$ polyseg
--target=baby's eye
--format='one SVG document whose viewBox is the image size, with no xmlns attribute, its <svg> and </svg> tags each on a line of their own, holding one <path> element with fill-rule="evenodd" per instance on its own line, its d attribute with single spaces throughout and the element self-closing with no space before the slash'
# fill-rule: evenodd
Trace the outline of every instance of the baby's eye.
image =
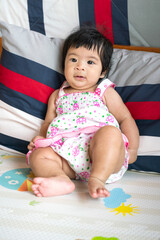
<svg viewBox="0 0 160 240">
<path fill-rule="evenodd" d="M 91 60 L 90 59 L 87 63 L 91 65 L 95 63 Z"/>
<path fill-rule="evenodd" d="M 77 62 L 77 59 L 73 58 L 71 58 L 70 61 L 73 62 Z"/>
</svg>

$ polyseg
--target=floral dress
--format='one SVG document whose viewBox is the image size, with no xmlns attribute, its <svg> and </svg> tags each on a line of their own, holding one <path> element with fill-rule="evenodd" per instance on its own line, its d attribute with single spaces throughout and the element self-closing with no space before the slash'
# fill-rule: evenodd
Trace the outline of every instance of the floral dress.
<svg viewBox="0 0 160 240">
<path fill-rule="evenodd" d="M 111 125 L 119 128 L 119 125 L 117 121 L 111 113 L 110 114 L 107 107 L 104 103 L 102 98 L 104 93 L 108 87 L 114 87 L 114 84 L 108 79 L 104 79 L 98 86 L 95 92 L 85 92 L 65 93 L 64 89 L 69 86 L 67 82 L 63 84 L 59 91 L 58 98 L 56 102 L 56 110 L 57 116 L 51 123 L 48 129 L 47 134 L 47 138 L 43 140 L 37 140 L 36 147 L 42 147 L 51 146 L 55 152 L 68 161 L 68 162 L 71 167 L 75 172 L 78 178 L 87 181 L 89 177 L 92 165 L 91 159 L 89 158 L 88 149 L 90 145 L 90 142 L 94 135 L 97 130 L 102 127 L 107 125 Z M 126 152 L 123 166 L 119 173 L 113 174 L 108 178 L 107 183 L 113 182 L 121 178 L 127 169 L 128 165 L 128 154 L 127 150 L 128 142 L 127 138 L 122 134 L 124 142 L 126 148 Z"/>
</svg>

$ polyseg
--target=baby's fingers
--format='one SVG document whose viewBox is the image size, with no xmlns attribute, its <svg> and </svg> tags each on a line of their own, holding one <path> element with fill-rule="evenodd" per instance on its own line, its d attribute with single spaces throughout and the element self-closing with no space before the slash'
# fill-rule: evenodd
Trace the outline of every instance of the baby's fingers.
<svg viewBox="0 0 160 240">
<path fill-rule="evenodd" d="M 35 148 L 35 146 L 33 142 L 30 142 L 29 146 L 28 144 L 28 149 L 31 150 L 34 148 Z"/>
</svg>

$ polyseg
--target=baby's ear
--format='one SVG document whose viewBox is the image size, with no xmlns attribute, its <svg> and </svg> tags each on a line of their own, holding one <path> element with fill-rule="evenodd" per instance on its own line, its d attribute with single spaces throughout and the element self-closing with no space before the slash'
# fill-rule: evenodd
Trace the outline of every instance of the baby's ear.
<svg viewBox="0 0 160 240">
<path fill-rule="evenodd" d="M 105 71 L 101 73 L 100 78 L 104 78 L 106 76 L 107 72 L 107 70 L 105 70 Z"/>
</svg>

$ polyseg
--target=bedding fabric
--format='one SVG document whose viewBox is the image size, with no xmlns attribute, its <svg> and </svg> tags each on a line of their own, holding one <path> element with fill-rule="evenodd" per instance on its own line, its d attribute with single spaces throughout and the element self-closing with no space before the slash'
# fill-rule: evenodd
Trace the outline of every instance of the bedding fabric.
<svg viewBox="0 0 160 240">
<path fill-rule="evenodd" d="M 160 13 L 159 15 L 160 7 L 160 1 L 155 0 L 149 1 L 151 0 L 120 0 L 91 0 L 87 1 L 85 0 L 68 0 L 70 1 L 62 0 L 49 0 L 45 1 L 43 0 L 26 0 L 20 1 L 4 0 L 0 0 L 0 20 L 42 33 L 50 37 L 65 38 L 70 32 L 74 28 L 80 25 L 88 23 L 98 26 L 103 25 L 105 35 L 115 44 L 160 47 Z"/>
<path fill-rule="evenodd" d="M 1 58 L 0 71 L 0 106 L 1 110 L 0 123 L 0 144 L 6 147 L 25 153 L 27 152 L 27 146 L 29 142 L 39 129 L 45 116 L 48 98 L 53 91 L 61 86 L 64 78 L 60 69 L 60 52 L 63 41 L 59 39 L 50 39 L 42 34 L 19 27 L 2 22 L 1 21 L 0 26 L 3 39 L 3 50 Z"/>
<path fill-rule="evenodd" d="M 136 51 L 121 50 L 115 49 L 112 60 L 112 66 L 111 70 L 109 74 L 109 78 L 116 84 L 116 89 L 122 98 L 124 102 L 130 111 L 132 115 L 135 120 L 139 130 L 140 136 L 140 144 L 138 152 L 138 158 L 136 162 L 130 165 L 129 164 L 129 169 L 133 169 L 147 171 L 151 171 L 160 172 L 160 54 L 156 53 Z"/>
<path fill-rule="evenodd" d="M 86 182 L 74 181 L 76 188 L 72 194 L 61 196 L 45 198 L 38 198 L 31 192 L 31 188 L 33 175 L 31 169 L 27 168 L 25 158 L 23 156 L 0 150 L 0 163 L 1 164 L 0 173 L 0 239 L 9 240 L 17 240 L 21 239 L 26 240 L 30 239 L 39 240 L 117 240 L 159 240 L 160 232 L 160 205 L 159 176 L 156 174 L 151 174 L 128 171 L 120 181 L 113 184 L 105 185 L 110 192 L 110 197 L 97 199 L 92 199 L 89 195 Z"/>
<path fill-rule="evenodd" d="M 131 44 L 135 41 L 140 45 L 160 46 L 159 41 L 159 35 L 160 31 L 155 31 L 152 35 L 154 45 L 150 45 L 148 35 L 142 36 L 134 36 L 135 30 L 131 33 L 130 28 L 135 29 L 130 18 L 131 8 L 136 8 L 138 13 L 142 7 L 142 3 L 138 9 L 137 6 L 138 2 L 129 0 L 117 1 L 102 1 L 100 5 L 98 0 L 94 1 L 75 0 L 65 1 L 46 1 L 38 0 L 34 1 L 26 0 L 22 1 L 0 0 L 0 21 L 0 31 L 3 41 L 3 51 L 1 59 L 0 72 L 0 139 L 1 148 L 26 153 L 28 143 L 32 137 L 36 135 L 43 120 L 46 112 L 48 98 L 51 92 L 55 89 L 59 88 L 64 79 L 60 66 L 60 53 L 63 40 L 73 28 L 88 22 L 96 24 L 97 27 L 101 24 L 105 23 L 105 34 L 110 38 L 112 42 L 122 44 Z M 115 50 L 112 59 L 112 68 L 109 74 L 109 79 L 116 84 L 116 88 L 135 119 L 140 132 L 140 145 L 138 153 L 138 160 L 129 167 L 138 170 L 160 172 L 160 74 L 160 54 L 122 50 Z M 155 19 L 159 19 L 159 1 L 152 0 L 152 5 L 149 4 L 151 13 L 151 20 L 154 24 Z M 144 6 L 143 17 L 146 16 L 147 8 L 143 0 Z M 155 24 L 155 28 L 159 28 L 160 25 Z M 146 22 L 150 25 L 150 18 Z M 119 30 L 116 38 L 117 29 Z M 139 21 L 139 26 L 141 25 L 141 21 Z M 17 14 L 12 14 L 16 11 Z"/>
</svg>

